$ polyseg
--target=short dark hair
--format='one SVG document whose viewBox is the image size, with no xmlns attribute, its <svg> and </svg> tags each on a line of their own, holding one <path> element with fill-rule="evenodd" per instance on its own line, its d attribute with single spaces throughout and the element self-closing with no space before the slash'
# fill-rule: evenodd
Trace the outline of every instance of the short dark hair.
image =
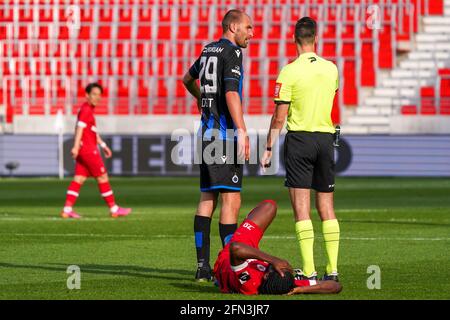
<svg viewBox="0 0 450 320">
<path fill-rule="evenodd" d="M 85 91 L 88 94 L 90 94 L 92 90 L 92 89 L 97 88 L 101 91 L 102 94 L 103 92 L 103 87 L 98 83 L 91 83 L 86 86 Z"/>
<path fill-rule="evenodd" d="M 285 294 L 291 291 L 295 286 L 295 280 L 293 275 L 289 271 L 284 272 L 284 277 L 282 277 L 277 271 L 273 270 L 269 272 L 267 278 L 261 284 L 258 291 L 261 294 L 274 294 L 272 295 L 281 294 Z"/>
<path fill-rule="evenodd" d="M 236 9 L 232 9 L 227 12 L 223 18 L 222 23 L 222 28 L 224 33 L 229 30 L 230 25 L 233 23 L 238 23 L 241 19 L 244 14 L 245 14 L 242 10 Z"/>
<path fill-rule="evenodd" d="M 295 28 L 295 41 L 301 45 L 314 44 L 316 33 L 317 35 L 317 24 L 315 20 L 309 17 L 304 17 L 297 21 Z"/>
</svg>

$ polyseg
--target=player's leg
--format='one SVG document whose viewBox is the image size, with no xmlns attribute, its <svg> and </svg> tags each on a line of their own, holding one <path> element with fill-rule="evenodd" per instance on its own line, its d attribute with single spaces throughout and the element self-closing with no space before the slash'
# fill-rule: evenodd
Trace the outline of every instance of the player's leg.
<svg viewBox="0 0 450 320">
<path fill-rule="evenodd" d="M 111 217 L 115 218 L 121 216 L 125 216 L 131 213 L 131 208 L 122 208 L 116 204 L 115 197 L 109 181 L 109 177 L 104 164 L 103 160 L 98 152 L 91 155 L 87 156 L 84 162 L 88 169 L 91 175 L 96 179 L 99 191 L 102 197 L 108 206 L 111 214 Z"/>
<path fill-rule="evenodd" d="M 316 154 L 314 139 L 312 135 L 308 133 L 287 133 L 285 140 L 285 155 L 286 177 L 285 186 L 289 188 L 289 192 L 292 206 L 294 211 L 296 233 L 303 265 L 303 272 L 305 276 L 314 279 L 317 274 L 315 269 L 313 249 L 314 245 L 314 234 L 312 222 L 310 218 L 310 191 L 312 184 L 312 179 Z"/>
<path fill-rule="evenodd" d="M 116 203 L 114 194 L 109 181 L 109 177 L 106 172 L 96 177 L 97 182 L 99 191 L 102 197 L 108 206 L 110 210 L 111 216 L 115 218 L 121 216 L 126 216 L 131 212 L 131 208 L 123 208 L 117 205 Z"/>
<path fill-rule="evenodd" d="M 326 277 L 333 280 L 337 280 L 338 272 L 337 265 L 339 248 L 340 232 L 339 224 L 334 212 L 333 199 L 333 192 L 326 193 L 324 192 L 316 192 L 316 207 L 322 221 L 322 229 L 328 261 L 326 268 Z"/>
<path fill-rule="evenodd" d="M 276 215 L 277 211 L 277 206 L 275 201 L 271 200 L 263 200 L 247 215 L 246 220 L 250 220 L 258 226 L 262 230 L 263 234 L 270 225 L 274 219 Z"/>
<path fill-rule="evenodd" d="M 264 200 L 257 205 L 247 216 L 236 231 L 230 241 L 229 245 L 231 251 L 236 248 L 236 244 L 241 243 L 254 248 L 259 248 L 259 243 L 268 227 L 269 227 L 276 215 L 277 209 L 276 203 L 272 200 Z M 242 263 L 242 261 L 237 261 L 232 257 L 233 266 Z"/>
<path fill-rule="evenodd" d="M 299 244 L 303 267 L 302 267 L 304 275 L 308 278 L 314 277 L 317 275 L 314 262 L 314 255 L 313 251 L 314 245 L 314 232 L 312 222 L 310 216 L 310 189 L 296 188 L 289 188 L 291 202 L 294 212 L 296 224 L 295 225 L 296 234 Z"/>
<path fill-rule="evenodd" d="M 90 174 L 88 169 L 85 165 L 81 156 L 78 156 L 76 161 L 74 170 L 75 174 L 73 179 L 70 184 L 67 190 L 66 196 L 66 200 L 61 215 L 64 218 L 80 218 L 80 215 L 74 212 L 73 208 L 78 198 L 81 187 L 87 178 Z"/>
<path fill-rule="evenodd" d="M 221 194 L 222 202 L 220 215 L 219 226 L 219 232 L 221 239 L 223 248 L 228 243 L 237 228 L 238 217 L 241 204 L 241 196 L 240 192 L 226 190 L 222 190 Z"/>
<path fill-rule="evenodd" d="M 198 205 L 197 212 L 194 219 L 194 226 L 195 244 L 197 256 L 197 266 L 196 281 L 208 281 L 212 278 L 210 263 L 210 227 L 213 214 L 217 205 L 218 196 L 218 192 L 201 192 L 200 200 Z"/>
<path fill-rule="evenodd" d="M 326 269 L 326 273 L 324 279 L 338 280 L 338 275 L 337 266 L 339 246 L 340 234 L 339 224 L 334 211 L 334 204 L 335 166 L 334 158 L 333 137 L 331 134 L 319 134 L 320 157 L 318 157 L 317 164 L 314 171 L 313 180 L 313 187 L 316 191 L 316 207 L 322 221 L 322 229 L 328 261 Z"/>
<path fill-rule="evenodd" d="M 201 193 L 199 203 L 197 208 L 197 212 L 194 218 L 194 227 L 195 243 L 197 258 L 197 269 L 195 277 L 195 280 L 200 282 L 212 280 L 212 272 L 210 264 L 210 227 L 213 214 L 217 205 L 218 195 L 218 190 L 215 190 L 211 182 L 214 168 L 203 161 L 200 165 L 200 189 Z M 203 150 L 207 144 L 203 142 Z"/>
<path fill-rule="evenodd" d="M 80 218 L 80 215 L 75 212 L 74 212 L 73 208 L 79 196 L 79 192 L 81 188 L 81 187 L 87 178 L 86 176 L 80 175 L 75 175 L 69 186 L 67 190 L 65 203 L 64 206 L 61 216 L 64 218 Z"/>
</svg>

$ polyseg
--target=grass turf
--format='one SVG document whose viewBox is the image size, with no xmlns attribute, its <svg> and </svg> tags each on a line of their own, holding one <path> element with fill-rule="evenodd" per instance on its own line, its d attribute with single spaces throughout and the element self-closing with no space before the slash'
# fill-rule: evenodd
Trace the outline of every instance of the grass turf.
<svg viewBox="0 0 450 320">
<path fill-rule="evenodd" d="M 82 188 L 76 208 L 84 217 L 79 221 L 59 219 L 59 215 L 69 180 L 61 181 L 53 179 L 0 179 L 0 299 L 256 299 L 252 297 L 222 294 L 210 283 L 200 284 L 193 281 L 196 263 L 193 234 L 193 218 L 199 194 L 197 178 L 113 178 L 112 185 L 119 203 L 134 209 L 131 216 L 121 219 L 111 219 L 98 193 L 95 183 L 91 180 Z M 259 299 L 450 299 L 450 179 L 339 178 L 336 183 L 335 206 L 341 229 L 339 266 L 344 289 L 340 295 L 280 296 L 258 296 Z M 278 216 L 262 240 L 261 249 L 289 260 L 294 267 L 301 266 L 289 199 L 281 178 L 260 178 L 245 178 L 241 216 L 241 221 L 250 209 L 265 198 L 274 198 L 279 204 Z M 313 222 L 316 236 L 315 249 L 316 266 L 322 275 L 326 264 L 320 222 L 313 211 Z M 66 271 L 69 265 L 78 265 L 81 269 L 81 290 L 67 290 L 66 282 L 69 275 Z M 381 290 L 367 289 L 367 267 L 375 264 L 381 268 Z M 211 257 L 215 257 L 220 245 L 217 215 L 213 221 Z"/>
</svg>

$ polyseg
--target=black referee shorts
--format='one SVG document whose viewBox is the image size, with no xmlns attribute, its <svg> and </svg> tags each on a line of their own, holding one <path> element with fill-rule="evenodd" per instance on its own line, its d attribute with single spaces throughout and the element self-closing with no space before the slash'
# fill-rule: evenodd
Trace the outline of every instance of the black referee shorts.
<svg viewBox="0 0 450 320">
<path fill-rule="evenodd" d="M 200 188 L 201 192 L 240 192 L 242 187 L 243 165 L 237 162 L 237 142 L 233 141 L 219 140 L 213 141 L 204 141 L 201 143 L 202 161 L 200 165 Z"/>
<path fill-rule="evenodd" d="M 285 138 L 284 150 L 286 174 L 285 187 L 298 188 L 313 189 L 320 192 L 333 192 L 335 183 L 335 166 L 333 140 L 333 134 L 329 133 L 313 132 L 297 132 L 289 131 Z"/>
</svg>

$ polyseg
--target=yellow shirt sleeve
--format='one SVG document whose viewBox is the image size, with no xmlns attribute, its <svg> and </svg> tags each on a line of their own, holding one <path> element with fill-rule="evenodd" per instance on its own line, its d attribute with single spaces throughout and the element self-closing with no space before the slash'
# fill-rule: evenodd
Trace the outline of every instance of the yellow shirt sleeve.
<svg viewBox="0 0 450 320">
<path fill-rule="evenodd" d="M 276 81 L 275 87 L 274 98 L 275 102 L 291 102 L 292 93 L 292 89 L 291 84 L 289 80 L 289 74 L 286 67 L 284 67 L 281 71 Z"/>
</svg>

